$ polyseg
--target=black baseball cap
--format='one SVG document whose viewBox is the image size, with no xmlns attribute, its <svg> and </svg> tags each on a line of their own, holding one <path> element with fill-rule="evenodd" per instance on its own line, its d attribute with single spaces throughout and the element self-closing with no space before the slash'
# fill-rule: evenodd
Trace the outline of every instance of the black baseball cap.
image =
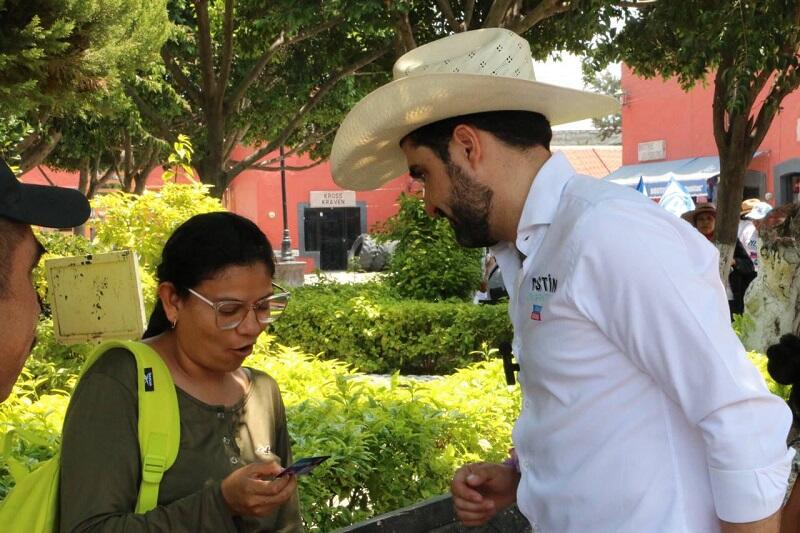
<svg viewBox="0 0 800 533">
<path fill-rule="evenodd" d="M 69 228 L 81 225 L 88 219 L 91 210 L 88 200 L 80 191 L 62 187 L 26 184 L 19 181 L 5 161 L 0 157 L 0 216 L 24 223 L 40 226 L 55 228 Z"/>
</svg>

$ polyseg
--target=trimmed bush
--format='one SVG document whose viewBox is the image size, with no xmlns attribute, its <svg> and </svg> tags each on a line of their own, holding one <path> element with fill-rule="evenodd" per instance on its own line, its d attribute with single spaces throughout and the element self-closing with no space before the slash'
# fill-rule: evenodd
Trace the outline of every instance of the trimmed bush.
<svg viewBox="0 0 800 533">
<path fill-rule="evenodd" d="M 453 301 L 437 303 L 395 299 L 374 289 L 366 288 L 361 295 L 355 295 L 358 286 L 345 287 L 339 292 L 328 286 L 317 293 L 311 288 L 298 293 L 281 317 L 274 325 L 274 333 L 281 344 L 300 347 L 305 351 L 322 354 L 325 358 L 346 361 L 361 371 L 371 373 L 446 374 L 486 357 L 486 346 L 498 346 L 500 342 L 512 339 L 512 330 L 506 304 L 482 305 Z"/>
<path fill-rule="evenodd" d="M 449 222 L 443 218 L 431 218 L 425 212 L 423 201 L 418 197 L 402 194 L 399 199 L 400 211 L 387 221 L 376 238 L 384 240 L 398 240 L 397 245 L 390 261 L 388 282 L 401 297 L 420 300 L 435 301 L 453 298 L 464 300 L 470 299 L 479 286 L 482 274 L 480 261 L 482 253 L 480 249 L 466 249 L 458 244 Z"/>
</svg>

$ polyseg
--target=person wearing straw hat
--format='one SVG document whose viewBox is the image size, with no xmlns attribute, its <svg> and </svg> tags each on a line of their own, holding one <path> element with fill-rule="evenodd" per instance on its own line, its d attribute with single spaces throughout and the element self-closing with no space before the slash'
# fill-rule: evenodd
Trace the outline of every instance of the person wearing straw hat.
<svg viewBox="0 0 800 533">
<path fill-rule="evenodd" d="M 466 464 L 457 471 L 451 485 L 456 514 L 466 526 L 480 525 L 515 500 L 523 514 L 545 532 L 641 532 L 776 531 L 793 453 L 785 446 L 791 415 L 783 400 L 771 395 L 730 327 L 725 292 L 718 274 L 718 253 L 699 233 L 634 190 L 577 174 L 562 154 L 549 152 L 552 125 L 618 112 L 618 103 L 609 97 L 535 82 L 528 42 L 508 30 L 494 28 L 455 34 L 408 52 L 394 63 L 394 80 L 366 96 L 350 111 L 338 130 L 330 155 L 333 178 L 342 188 L 372 189 L 407 172 L 423 183 L 427 213 L 447 217 L 461 246 L 491 247 L 507 283 L 523 403 L 513 434 L 516 462 Z"/>
<path fill-rule="evenodd" d="M 44 251 L 31 230 L 31 224 L 56 228 L 69 228 L 83 224 L 90 214 L 89 202 L 83 194 L 76 190 L 57 187 L 26 184 L 19 182 L 5 161 L 0 158 L 0 403 L 7 398 L 35 342 L 35 331 L 41 309 L 36 290 L 32 283 L 32 272 Z"/>
<path fill-rule="evenodd" d="M 737 232 L 738 239 L 743 245 L 754 265 L 756 271 L 758 271 L 758 230 L 755 221 L 761 221 L 771 210 L 773 206 L 756 198 L 750 198 L 744 200 L 741 205 L 740 214 L 740 220 Z"/>
</svg>

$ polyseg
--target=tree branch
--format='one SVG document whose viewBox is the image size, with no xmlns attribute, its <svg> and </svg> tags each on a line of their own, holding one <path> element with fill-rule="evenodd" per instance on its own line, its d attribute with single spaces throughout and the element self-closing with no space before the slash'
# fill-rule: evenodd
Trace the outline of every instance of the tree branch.
<svg viewBox="0 0 800 533">
<path fill-rule="evenodd" d="M 133 100 L 142 116 L 154 124 L 158 134 L 158 136 L 173 143 L 178 137 L 171 131 L 172 129 L 169 124 L 165 122 L 161 114 L 143 98 L 139 95 L 135 88 L 129 86 L 125 86 L 125 93 Z"/>
<path fill-rule="evenodd" d="M 658 0 L 634 0 L 632 1 L 620 1 L 616 2 L 616 6 L 624 8 L 634 8 L 632 9 L 641 8 L 645 8 L 654 6 Z"/>
<path fill-rule="evenodd" d="M 233 19 L 234 9 L 233 0 L 226 0 L 223 25 L 223 45 L 220 69 L 219 85 L 222 91 L 226 88 L 230 75 L 232 65 L 233 51 L 233 33 L 234 29 Z"/>
<path fill-rule="evenodd" d="M 521 35 L 537 24 L 546 19 L 561 13 L 571 10 L 573 6 L 571 2 L 560 0 L 544 0 L 537 5 L 520 19 L 516 21 L 510 21 L 507 28 Z"/>
<path fill-rule="evenodd" d="M 436 0 L 439 6 L 441 11 L 445 17 L 452 31 L 456 33 L 464 31 L 464 27 L 458 22 L 451 6 L 449 0 Z"/>
<path fill-rule="evenodd" d="M 308 113 L 335 85 L 339 80 L 373 62 L 388 52 L 391 48 L 385 47 L 364 56 L 350 65 L 345 67 L 329 78 L 322 86 L 317 89 L 309 99 L 295 114 L 277 138 L 239 162 L 226 173 L 228 181 L 253 165 L 264 156 L 284 144 L 304 115 Z"/>
<path fill-rule="evenodd" d="M 317 135 L 305 140 L 304 142 L 288 151 L 284 153 L 283 159 L 301 152 L 307 147 L 320 141 L 332 135 L 337 130 L 334 128 L 320 135 Z M 252 168 L 263 169 L 269 166 L 280 162 L 281 158 L 277 157 L 266 161 L 261 161 L 257 164 L 251 167 Z"/>
<path fill-rule="evenodd" d="M 229 98 L 225 103 L 225 110 L 234 109 L 250 87 L 260 75 L 273 56 L 280 48 L 292 45 L 312 37 L 329 29 L 342 21 L 342 17 L 336 17 L 326 22 L 308 30 L 300 33 L 290 39 L 286 39 L 284 32 L 279 36 L 256 62 L 250 70 L 233 90 Z"/>
<path fill-rule="evenodd" d="M 187 94 L 192 101 L 199 106 L 203 104 L 200 89 L 186 76 L 178 65 L 174 57 L 167 49 L 166 45 L 161 48 L 161 56 L 166 68 L 176 81 L 176 82 Z"/>
<path fill-rule="evenodd" d="M 302 166 L 284 166 L 283 168 L 288 171 L 301 171 L 310 169 L 315 167 L 327 161 L 327 160 L 323 158 L 316 161 L 310 164 Z M 259 170 L 266 171 L 281 171 L 281 166 L 276 167 L 262 166 L 260 165 L 256 167 L 253 167 Z"/>
<path fill-rule="evenodd" d="M 226 162 L 230 157 L 230 155 L 234 148 L 238 145 L 249 130 L 251 126 L 249 124 L 241 128 L 234 130 L 231 134 L 227 136 L 226 142 L 223 148 L 223 157 Z"/>
<path fill-rule="evenodd" d="M 62 137 L 62 132 L 51 126 L 45 133 L 40 135 L 36 134 L 35 142 L 32 144 L 28 138 L 24 139 L 20 144 L 24 143 L 27 147 L 23 150 L 19 151 L 21 158 L 20 170 L 22 174 L 41 164 L 53 150 L 60 141 Z"/>
<path fill-rule="evenodd" d="M 418 46 L 417 45 L 410 22 L 409 17 L 407 12 L 398 12 L 396 19 L 396 27 L 397 35 L 401 44 L 402 50 L 399 50 L 399 55 L 414 49 Z"/>
<path fill-rule="evenodd" d="M 490 8 L 483 25 L 484 28 L 497 27 L 501 27 L 507 12 L 514 0 L 494 0 Z"/>
<path fill-rule="evenodd" d="M 472 20 L 474 12 L 475 0 L 465 0 L 464 5 L 464 27 L 465 31 L 469 30 Z"/>
<path fill-rule="evenodd" d="M 213 55 L 211 42 L 210 25 L 208 11 L 208 0 L 195 0 L 195 8 L 197 15 L 197 37 L 200 63 L 203 82 L 202 85 L 206 91 L 205 98 L 213 100 L 217 95 L 217 91 L 216 82 L 213 69 Z"/>
</svg>

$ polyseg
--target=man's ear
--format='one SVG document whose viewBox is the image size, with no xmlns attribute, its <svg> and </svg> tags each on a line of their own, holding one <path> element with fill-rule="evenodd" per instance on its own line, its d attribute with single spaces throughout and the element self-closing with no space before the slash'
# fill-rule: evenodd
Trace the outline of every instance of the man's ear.
<svg viewBox="0 0 800 533">
<path fill-rule="evenodd" d="M 472 126 L 465 124 L 459 124 L 454 128 L 451 139 L 450 146 L 450 154 L 453 161 L 468 165 L 473 168 L 479 163 L 483 156 L 483 149 L 480 136 L 477 129 Z"/>
</svg>

